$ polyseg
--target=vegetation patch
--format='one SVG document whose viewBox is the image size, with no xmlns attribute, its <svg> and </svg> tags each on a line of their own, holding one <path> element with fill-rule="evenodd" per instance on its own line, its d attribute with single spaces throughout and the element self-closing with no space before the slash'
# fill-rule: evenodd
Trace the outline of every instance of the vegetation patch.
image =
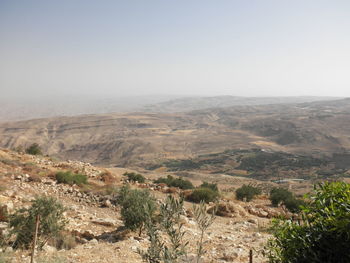
<svg viewBox="0 0 350 263">
<path fill-rule="evenodd" d="M 117 201 L 121 206 L 121 215 L 125 226 L 129 229 L 134 230 L 139 229 L 139 233 L 141 234 L 142 229 L 148 217 L 150 216 L 152 217 L 156 209 L 156 204 L 154 199 L 148 190 L 143 190 L 131 189 L 127 185 L 121 188 L 117 197 Z"/>
<path fill-rule="evenodd" d="M 127 176 L 129 181 L 134 182 L 144 183 L 146 179 L 145 178 L 145 177 L 140 174 L 132 172 L 126 172 L 122 175 Z"/>
<path fill-rule="evenodd" d="M 61 203 L 59 203 L 56 199 L 49 197 L 38 197 L 33 202 L 30 208 L 24 208 L 17 210 L 14 214 L 10 215 L 9 224 L 12 229 L 10 234 L 15 236 L 13 247 L 17 248 L 20 247 L 29 248 L 33 240 L 37 216 L 40 216 L 40 225 L 38 235 L 38 247 L 42 248 L 46 243 L 50 239 L 57 237 L 59 233 L 63 230 L 67 222 L 64 218 L 63 214 L 65 210 Z"/>
<path fill-rule="evenodd" d="M 42 151 L 40 146 L 36 143 L 34 143 L 31 145 L 27 148 L 26 148 L 25 152 L 28 154 L 35 155 L 42 155 Z"/>
<path fill-rule="evenodd" d="M 76 174 L 69 171 L 63 172 L 62 171 L 56 173 L 55 177 L 58 183 L 60 183 L 72 185 L 74 184 L 78 185 L 82 185 L 87 184 L 87 176 L 82 174 Z"/>
<path fill-rule="evenodd" d="M 274 236 L 267 244 L 267 254 L 270 263 L 287 263 L 292 262 L 305 263 L 314 262 L 343 263 L 350 262 L 350 185 L 342 182 L 327 182 L 316 186 L 313 193 L 309 196 L 310 202 L 301 208 L 303 219 L 301 224 L 288 220 L 275 220 L 272 229 Z"/>
<path fill-rule="evenodd" d="M 170 187 L 177 187 L 184 190 L 189 189 L 193 189 L 194 187 L 192 183 L 188 180 L 185 180 L 181 178 L 176 178 L 170 175 L 166 176 L 168 177 L 163 177 L 158 179 L 153 182 L 156 183 L 163 183 Z"/>
<path fill-rule="evenodd" d="M 219 196 L 219 193 L 216 191 L 211 190 L 213 189 L 207 188 L 197 188 L 193 190 L 192 193 L 187 196 L 186 197 L 187 200 L 191 202 L 198 203 L 203 202 L 207 203 L 216 201 Z"/>
<path fill-rule="evenodd" d="M 200 188 L 207 188 L 217 192 L 219 192 L 219 190 L 217 184 L 213 183 L 209 183 L 204 181 L 199 187 Z"/>
<path fill-rule="evenodd" d="M 290 211 L 295 213 L 300 211 L 300 207 L 306 203 L 301 199 L 297 199 L 293 194 L 293 193 L 284 188 L 274 188 L 272 189 L 271 189 L 269 198 L 273 206 L 277 207 L 278 206 L 282 204 L 283 205 Z"/>
<path fill-rule="evenodd" d="M 244 185 L 242 186 L 236 190 L 236 198 L 239 200 L 248 202 L 250 201 L 256 196 L 261 194 L 261 189 L 253 186 L 251 185 Z"/>
</svg>

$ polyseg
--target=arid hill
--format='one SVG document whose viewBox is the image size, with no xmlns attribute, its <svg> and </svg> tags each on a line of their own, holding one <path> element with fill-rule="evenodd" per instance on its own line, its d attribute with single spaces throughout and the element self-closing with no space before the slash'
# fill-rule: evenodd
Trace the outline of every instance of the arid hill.
<svg viewBox="0 0 350 263">
<path fill-rule="evenodd" d="M 41 145 L 45 153 L 64 159 L 72 159 L 81 160 L 97 164 L 116 166 L 142 166 L 151 162 L 156 162 L 169 159 L 184 159 L 193 158 L 204 154 L 217 153 L 235 149 L 262 149 L 274 152 L 280 152 L 318 156 L 331 156 L 336 152 L 341 163 L 348 158 L 346 154 L 350 149 L 350 99 L 343 100 L 293 104 L 281 104 L 257 106 L 241 106 L 201 110 L 184 113 L 167 113 L 162 114 L 150 113 L 135 113 L 92 115 L 85 115 L 73 117 L 62 117 L 15 122 L 1 123 L 0 128 L 0 146 L 8 148 L 25 147 L 35 142 Z"/>
</svg>

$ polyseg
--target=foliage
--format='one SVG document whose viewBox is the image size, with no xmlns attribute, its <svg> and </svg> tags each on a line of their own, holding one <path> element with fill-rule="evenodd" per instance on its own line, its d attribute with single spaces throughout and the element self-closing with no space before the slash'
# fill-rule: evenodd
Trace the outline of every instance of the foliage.
<svg viewBox="0 0 350 263">
<path fill-rule="evenodd" d="M 36 143 L 34 143 L 31 145 L 27 148 L 26 148 L 25 152 L 28 154 L 35 155 L 42 155 L 42 151 L 40 146 Z"/>
<path fill-rule="evenodd" d="M 197 243 L 197 247 L 196 254 L 197 255 L 196 259 L 196 263 L 200 263 L 200 258 L 205 254 L 204 245 L 205 245 L 204 238 L 204 234 L 209 227 L 211 226 L 215 219 L 215 216 L 217 207 L 212 211 L 211 215 L 208 215 L 206 211 L 207 211 L 205 203 L 201 200 L 200 205 L 196 206 L 193 207 L 194 214 L 194 218 L 200 231 L 200 238 Z"/>
<path fill-rule="evenodd" d="M 247 202 L 251 201 L 255 196 L 261 194 L 261 189 L 258 188 L 251 185 L 245 185 L 244 183 L 244 185 L 237 189 L 236 192 L 236 197 L 237 199 L 242 201 L 244 200 Z"/>
<path fill-rule="evenodd" d="M 38 245 L 40 249 L 50 238 L 56 237 L 64 227 L 67 222 L 64 218 L 63 213 L 65 210 L 61 203 L 59 203 L 56 199 L 49 197 L 37 197 L 33 202 L 30 208 L 24 208 L 17 210 L 14 214 L 10 215 L 9 224 L 12 229 L 11 234 L 15 235 L 14 247 L 23 247 L 28 248 L 32 242 L 35 230 L 36 218 L 40 215 L 40 225 L 38 235 Z"/>
<path fill-rule="evenodd" d="M 327 182 L 314 187 L 314 192 L 309 197 L 311 201 L 302 208 L 303 221 L 302 224 L 295 223 L 289 220 L 284 221 L 280 220 L 275 221 L 273 227 L 274 239 L 270 240 L 267 244 L 269 263 L 320 263 L 324 262 L 331 263 L 343 263 L 350 262 L 350 185 L 343 182 Z"/>
<path fill-rule="evenodd" d="M 55 174 L 57 175 L 55 176 L 58 183 L 68 184 L 71 185 L 75 184 L 80 185 L 87 184 L 87 176 L 82 174 L 75 174 L 69 171 L 63 172 L 62 171 Z"/>
<path fill-rule="evenodd" d="M 188 180 L 185 180 L 181 178 L 174 178 L 173 176 L 169 175 L 167 177 L 163 177 L 158 179 L 153 182 L 156 183 L 163 183 L 170 187 L 177 187 L 181 189 L 193 189 L 194 187 L 192 183 Z"/>
<path fill-rule="evenodd" d="M 132 172 L 125 172 L 123 175 L 128 177 L 128 180 L 134 182 L 144 183 L 145 181 L 145 177 L 140 174 L 139 174 Z"/>
<path fill-rule="evenodd" d="M 147 234 L 150 241 L 150 245 L 146 251 L 138 250 L 144 261 L 152 263 L 167 262 L 177 262 L 180 257 L 186 254 L 186 246 L 189 244 L 183 240 L 185 233 L 183 229 L 183 224 L 180 220 L 184 210 L 183 207 L 184 200 L 182 198 L 178 200 L 169 195 L 164 203 L 161 204 L 160 209 L 160 216 L 158 224 L 152 220 L 151 216 L 147 216 L 146 226 Z M 163 230 L 166 234 L 167 243 L 159 236 L 159 230 Z M 149 210 L 147 207 L 147 214 Z"/>
<path fill-rule="evenodd" d="M 274 187 L 276 188 L 271 189 L 270 193 L 270 197 L 269 197 L 272 204 L 272 205 L 276 207 L 287 200 L 293 198 L 293 193 L 284 188 L 278 188 Z"/>
<path fill-rule="evenodd" d="M 291 192 L 284 188 L 272 188 L 270 192 L 270 200 L 273 206 L 277 207 L 278 205 L 282 204 L 290 211 L 295 213 L 300 211 L 300 206 L 305 205 L 305 203 L 303 200 L 295 198 L 295 197 L 292 192 Z"/>
<path fill-rule="evenodd" d="M 294 213 L 299 213 L 301 209 L 301 207 L 306 205 L 305 201 L 301 200 L 303 199 L 298 199 L 294 197 L 289 199 L 288 199 L 284 201 L 284 204 L 287 209 L 291 212 Z"/>
<path fill-rule="evenodd" d="M 207 188 L 212 190 L 216 192 L 220 191 L 218 189 L 218 188 L 217 184 L 213 183 L 209 183 L 204 181 L 199 187 L 200 188 Z"/>
<path fill-rule="evenodd" d="M 150 194 L 149 190 L 143 190 L 131 189 L 127 186 L 125 186 L 120 189 L 117 199 L 121 206 L 121 215 L 123 220 L 126 227 L 132 230 L 136 230 L 138 228 L 141 235 L 142 228 L 148 217 L 152 217 L 156 209 L 156 204 L 154 198 Z M 146 213 L 146 206 L 148 210 L 148 216 Z"/>
<path fill-rule="evenodd" d="M 164 163 L 164 165 L 170 169 L 172 171 L 176 171 L 187 170 L 196 169 L 200 168 L 201 165 L 193 161 L 193 160 L 186 159 L 184 160 L 171 160 Z"/>
<path fill-rule="evenodd" d="M 192 202 L 199 203 L 203 201 L 203 202 L 207 203 L 215 201 L 219 196 L 219 193 L 208 188 L 195 188 L 192 193 L 186 197 L 187 200 Z"/>
</svg>

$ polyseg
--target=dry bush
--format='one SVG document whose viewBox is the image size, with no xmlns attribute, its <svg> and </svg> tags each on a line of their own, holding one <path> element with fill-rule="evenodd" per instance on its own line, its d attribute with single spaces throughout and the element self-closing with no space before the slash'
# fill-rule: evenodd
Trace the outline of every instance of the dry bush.
<svg viewBox="0 0 350 263">
<path fill-rule="evenodd" d="M 112 184 L 116 182 L 116 180 L 112 174 L 108 171 L 106 171 L 102 172 L 99 176 L 101 181 L 102 181 L 107 184 Z"/>
<path fill-rule="evenodd" d="M 75 237 L 69 232 L 67 231 L 61 231 L 55 239 L 54 238 L 53 245 L 58 249 L 62 249 L 69 250 L 75 248 L 77 245 Z"/>
</svg>

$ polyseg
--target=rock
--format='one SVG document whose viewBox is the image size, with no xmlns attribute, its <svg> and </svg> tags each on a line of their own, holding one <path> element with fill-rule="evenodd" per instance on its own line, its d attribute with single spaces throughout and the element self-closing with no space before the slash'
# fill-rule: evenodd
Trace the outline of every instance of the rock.
<svg viewBox="0 0 350 263">
<path fill-rule="evenodd" d="M 93 239 L 95 238 L 95 234 L 90 230 L 87 230 L 83 232 L 79 232 L 78 230 L 73 230 L 72 233 L 74 236 L 79 236 L 77 237 L 83 238 L 89 240 Z"/>
<path fill-rule="evenodd" d="M 258 220 L 253 218 L 249 218 L 247 221 L 250 223 L 254 224 L 258 224 Z"/>
<path fill-rule="evenodd" d="M 101 219 L 100 218 L 92 220 L 92 223 L 105 226 L 110 227 L 114 227 L 118 224 L 117 223 L 115 220 L 109 218 Z"/>
<path fill-rule="evenodd" d="M 5 253 L 9 253 L 13 252 L 13 248 L 11 247 L 6 247 L 5 252 Z"/>
<path fill-rule="evenodd" d="M 223 260 L 229 262 L 233 262 L 238 256 L 239 255 L 235 252 L 234 252 L 230 254 L 226 254 L 226 253 L 220 258 Z"/>
<path fill-rule="evenodd" d="M 89 244 L 97 245 L 98 244 L 98 240 L 97 239 L 93 239 L 89 241 Z"/>
<path fill-rule="evenodd" d="M 57 252 L 57 249 L 55 247 L 47 245 L 44 245 L 42 249 L 44 249 L 42 250 L 49 253 L 53 253 Z"/>
<path fill-rule="evenodd" d="M 105 207 L 112 207 L 112 204 L 110 200 L 108 199 L 107 199 L 103 201 L 102 206 Z"/>
</svg>

